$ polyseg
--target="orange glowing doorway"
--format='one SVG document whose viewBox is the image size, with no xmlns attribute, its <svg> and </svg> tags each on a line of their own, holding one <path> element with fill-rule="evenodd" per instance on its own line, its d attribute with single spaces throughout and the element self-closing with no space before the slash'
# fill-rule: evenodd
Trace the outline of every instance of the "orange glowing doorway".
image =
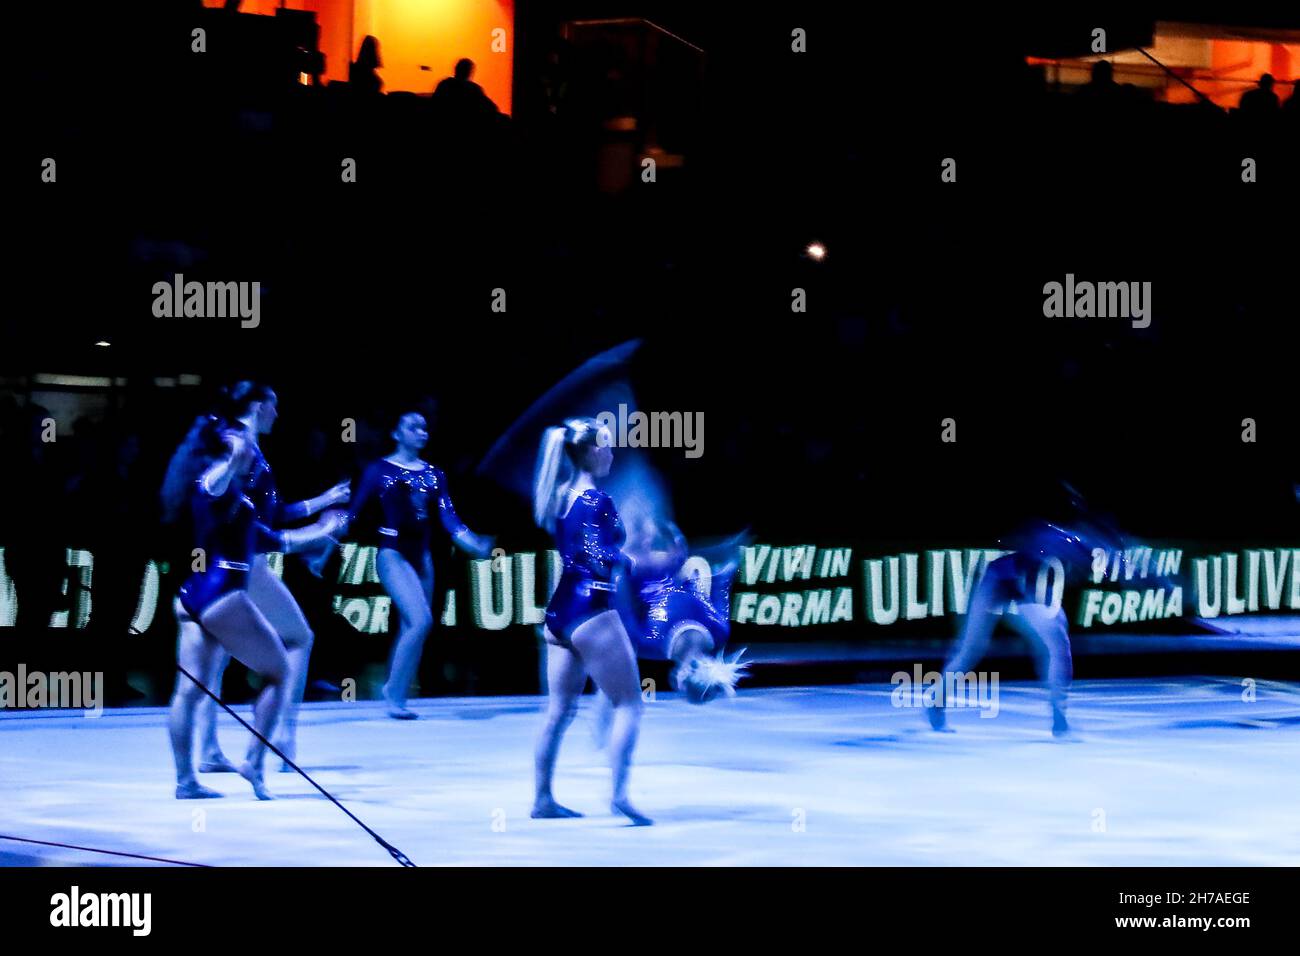
<svg viewBox="0 0 1300 956">
<path fill-rule="evenodd" d="M 410 91 L 429 94 L 440 80 L 451 75 L 456 61 L 466 56 L 476 64 L 474 78 L 503 113 L 511 112 L 514 41 L 514 0 L 355 0 L 353 23 L 353 56 L 365 35 L 373 35 L 379 40 L 384 66 L 379 72 L 387 91 Z"/>
<path fill-rule="evenodd" d="M 378 71 L 386 92 L 431 93 L 439 80 L 451 75 L 456 61 L 465 56 L 476 63 L 474 78 L 503 113 L 511 112 L 514 45 L 514 0 L 243 0 L 239 8 L 242 13 L 273 16 L 277 7 L 315 12 L 320 29 L 319 45 L 326 58 L 325 79 L 342 81 L 347 79 L 348 66 L 367 34 L 379 39 L 383 67 Z M 206 7 L 222 7 L 225 0 L 204 0 Z"/>
</svg>

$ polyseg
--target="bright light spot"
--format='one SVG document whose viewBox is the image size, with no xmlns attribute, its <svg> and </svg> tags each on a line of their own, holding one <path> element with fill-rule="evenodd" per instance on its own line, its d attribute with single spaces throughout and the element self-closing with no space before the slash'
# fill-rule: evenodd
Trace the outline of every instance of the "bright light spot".
<svg viewBox="0 0 1300 956">
<path fill-rule="evenodd" d="M 806 255 L 815 261 L 822 261 L 826 256 L 827 252 L 825 247 L 822 243 L 814 242 L 808 245 L 806 249 Z"/>
<path fill-rule="evenodd" d="M 101 347 L 110 347 L 111 343 L 105 340 L 100 340 L 95 343 L 96 346 Z"/>
</svg>

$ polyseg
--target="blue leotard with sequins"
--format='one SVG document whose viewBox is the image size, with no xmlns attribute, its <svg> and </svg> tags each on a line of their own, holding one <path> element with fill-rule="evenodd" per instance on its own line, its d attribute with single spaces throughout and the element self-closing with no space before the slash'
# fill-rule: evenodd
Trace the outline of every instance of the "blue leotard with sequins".
<svg viewBox="0 0 1300 956">
<path fill-rule="evenodd" d="M 555 541 L 563 563 L 563 572 L 546 611 L 546 625 L 551 634 L 562 642 L 570 641 L 573 630 L 593 616 L 615 608 L 615 572 L 622 562 L 621 548 L 625 541 L 625 531 L 613 502 L 608 494 L 594 488 L 586 490 L 576 498 L 567 513 L 556 520 Z"/>
<path fill-rule="evenodd" d="M 642 659 L 668 660 L 673 640 L 683 627 L 698 626 L 708 631 L 713 639 L 712 653 L 719 653 L 725 648 L 730 632 L 730 590 L 735 566 L 723 571 L 714 572 L 709 599 L 705 599 L 693 587 L 670 576 L 648 576 L 629 571 L 620 583 L 621 608 L 626 628 L 638 657 Z"/>
<path fill-rule="evenodd" d="M 435 511 L 445 531 L 454 536 L 468 530 L 457 514 L 447 491 L 447 480 L 442 470 L 426 462 L 419 468 L 406 467 L 381 458 L 366 469 L 351 505 L 350 525 L 354 526 L 354 536 L 362 543 L 396 550 L 414 567 L 420 570 L 429 551 L 432 532 L 431 516 Z"/>
<path fill-rule="evenodd" d="M 201 569 L 193 573 L 178 590 L 181 603 L 196 620 L 214 602 L 227 594 L 247 587 L 250 564 L 258 553 L 281 550 L 284 546 L 282 537 L 274 533 L 259 520 L 256 506 L 239 482 L 231 481 L 222 495 L 214 495 L 207 491 L 200 477 L 191 489 L 191 508 Z"/>
</svg>

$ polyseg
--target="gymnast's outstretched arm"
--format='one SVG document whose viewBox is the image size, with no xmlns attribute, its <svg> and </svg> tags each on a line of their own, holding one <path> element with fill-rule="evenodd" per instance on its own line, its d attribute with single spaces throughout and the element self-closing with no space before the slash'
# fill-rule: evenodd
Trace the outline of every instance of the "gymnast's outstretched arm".
<svg viewBox="0 0 1300 956">
<path fill-rule="evenodd" d="M 308 518 L 333 505 L 348 502 L 350 497 L 350 482 L 344 481 L 332 487 L 320 495 L 298 502 L 279 506 L 277 513 L 277 523 L 288 523 Z"/>
<path fill-rule="evenodd" d="M 461 549 L 479 558 L 485 558 L 490 554 L 495 538 L 474 533 L 458 516 L 448 493 L 445 475 L 439 470 L 438 474 L 440 493 L 438 503 L 439 516 L 443 527 Z"/>
</svg>

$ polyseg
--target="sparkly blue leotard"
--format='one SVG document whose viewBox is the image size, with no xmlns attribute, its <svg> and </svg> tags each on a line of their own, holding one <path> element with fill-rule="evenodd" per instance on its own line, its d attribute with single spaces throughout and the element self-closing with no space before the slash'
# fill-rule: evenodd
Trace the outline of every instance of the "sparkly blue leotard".
<svg viewBox="0 0 1300 956">
<path fill-rule="evenodd" d="M 990 562 L 985 572 L 983 586 L 991 588 L 996 600 L 1025 602 L 1033 592 L 1036 577 L 1043 561 L 1054 557 L 1061 561 L 1069 577 L 1075 576 L 1087 569 L 1092 545 L 1085 537 L 1087 531 L 1079 531 L 1036 519 L 1024 524 L 1001 543 L 1012 552 Z"/>
<path fill-rule="evenodd" d="M 725 648 L 730 632 L 730 589 L 734 571 L 733 567 L 713 574 L 710 599 L 706 600 L 688 585 L 678 582 L 671 576 L 643 576 L 630 571 L 620 583 L 620 594 L 626 596 L 620 603 L 625 625 L 639 659 L 668 660 L 673 639 L 682 627 L 695 624 L 708 631 L 713 639 L 712 653 L 719 653 Z"/>
<path fill-rule="evenodd" d="M 546 611 L 546 625 L 551 635 L 562 643 L 569 643 L 573 630 L 593 616 L 615 608 L 614 572 L 622 561 L 621 547 L 625 540 L 625 532 L 611 497 L 598 489 L 588 489 L 575 499 L 567 514 L 557 519 L 555 529 L 556 545 L 563 561 L 563 572 Z"/>
<path fill-rule="evenodd" d="M 448 494 L 445 475 L 440 469 L 425 462 L 421 468 L 409 468 L 381 458 L 366 469 L 351 507 L 351 522 L 357 539 L 362 543 L 396 550 L 416 569 L 422 568 L 430 547 L 431 533 L 430 515 L 435 505 L 441 524 L 448 534 L 456 536 L 468 529 L 459 518 Z"/>
<path fill-rule="evenodd" d="M 259 448 L 254 444 L 254 460 L 248 476 L 245 480 L 246 493 L 255 506 L 257 519 L 267 527 L 272 528 L 278 524 L 281 516 L 277 487 L 269 464 Z"/>
<path fill-rule="evenodd" d="M 271 531 L 258 519 L 256 506 L 237 482 L 231 481 L 223 493 L 215 496 L 208 492 L 200 479 L 195 481 L 190 496 L 197 548 L 202 550 L 203 569 L 192 574 L 178 591 L 182 605 L 196 620 L 216 600 L 230 593 L 247 587 L 250 563 L 256 554 L 283 549 L 283 538 Z"/>
<path fill-rule="evenodd" d="M 270 465 L 255 441 L 250 440 L 253 447 L 254 461 L 245 482 L 246 492 L 256 508 L 258 520 L 268 528 L 275 529 L 285 524 L 307 518 L 310 513 L 307 501 L 284 505 L 279 498 L 277 485 Z"/>
</svg>

